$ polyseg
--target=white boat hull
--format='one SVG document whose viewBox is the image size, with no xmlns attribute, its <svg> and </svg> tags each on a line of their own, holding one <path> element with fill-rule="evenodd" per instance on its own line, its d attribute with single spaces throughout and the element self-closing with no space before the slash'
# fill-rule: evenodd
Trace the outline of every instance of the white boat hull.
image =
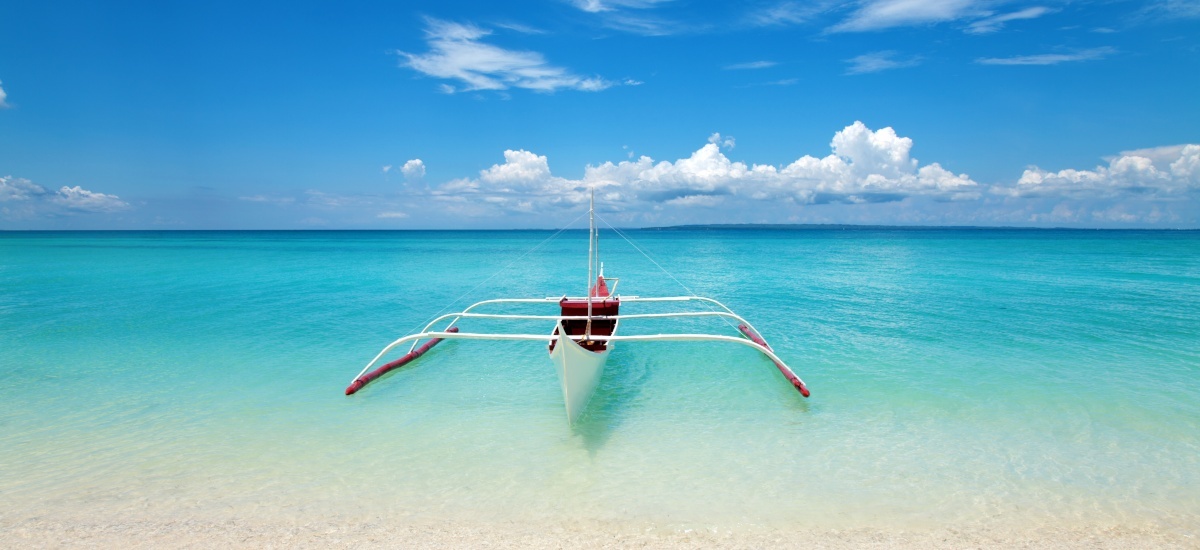
<svg viewBox="0 0 1200 550">
<path fill-rule="evenodd" d="M 582 413 L 598 386 L 609 354 L 612 348 L 612 343 L 608 343 L 605 350 L 596 352 L 585 349 L 560 330 L 556 336 L 557 342 L 550 352 L 550 357 L 556 368 L 562 389 L 569 423 L 574 424 Z"/>
</svg>

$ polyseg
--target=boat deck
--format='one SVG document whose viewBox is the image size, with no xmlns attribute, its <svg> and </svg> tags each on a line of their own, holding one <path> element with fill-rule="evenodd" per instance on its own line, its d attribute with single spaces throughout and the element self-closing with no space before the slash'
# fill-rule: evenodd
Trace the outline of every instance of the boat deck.
<svg viewBox="0 0 1200 550">
<path fill-rule="evenodd" d="M 619 298 L 606 297 L 602 299 L 593 299 L 592 304 L 592 316 L 615 316 L 619 314 Z M 562 299 L 560 303 L 562 316 L 586 317 L 588 313 L 588 302 L 584 300 L 574 300 Z M 606 319 L 592 319 L 591 324 L 591 334 L 599 336 L 611 336 L 616 326 L 616 320 Z M 582 336 L 586 331 L 587 321 L 583 319 L 563 320 L 562 325 L 568 335 L 573 336 Z M 585 341 L 575 339 L 583 348 L 596 352 L 604 351 L 608 347 L 608 342 L 595 340 Z M 557 341 L 552 339 L 549 344 L 549 348 L 552 352 Z M 557 326 L 554 331 L 555 336 L 559 334 Z"/>
</svg>

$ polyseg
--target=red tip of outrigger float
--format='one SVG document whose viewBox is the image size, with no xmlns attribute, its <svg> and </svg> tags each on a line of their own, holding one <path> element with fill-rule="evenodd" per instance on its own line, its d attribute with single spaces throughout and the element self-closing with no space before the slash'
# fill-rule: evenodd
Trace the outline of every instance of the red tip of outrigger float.
<svg viewBox="0 0 1200 550">
<path fill-rule="evenodd" d="M 810 396 L 810 392 L 807 388 L 802 382 L 798 380 L 793 380 L 793 384 L 801 394 L 802 396 L 806 398 Z"/>
<path fill-rule="evenodd" d="M 785 365 L 773 360 L 776 366 L 780 371 L 799 392 L 802 396 L 806 398 L 810 397 L 810 392 L 802 381 L 789 369 Z M 738 329 L 748 338 L 752 341 L 768 350 L 773 351 L 763 338 L 750 329 L 746 324 L 739 324 Z"/>
<path fill-rule="evenodd" d="M 368 383 L 394 369 L 402 366 L 414 360 L 422 355 L 442 340 L 441 338 L 435 338 L 418 348 L 395 360 L 357 378 L 345 389 L 345 395 L 351 395 L 358 391 Z M 455 326 L 445 330 L 445 332 L 458 332 L 459 328 Z"/>
</svg>

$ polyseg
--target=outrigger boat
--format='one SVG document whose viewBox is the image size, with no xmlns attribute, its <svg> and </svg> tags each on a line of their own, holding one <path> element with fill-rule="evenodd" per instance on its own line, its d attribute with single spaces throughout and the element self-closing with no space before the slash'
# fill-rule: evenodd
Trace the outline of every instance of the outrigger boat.
<svg viewBox="0 0 1200 550">
<path fill-rule="evenodd" d="M 462 319 L 535 320 L 554 321 L 554 327 L 549 336 L 547 348 L 561 385 L 569 423 L 575 424 L 598 386 L 610 352 L 616 342 L 663 341 L 715 341 L 739 344 L 754 348 L 772 360 L 784 377 L 806 398 L 810 393 L 803 381 L 782 361 L 749 322 L 718 301 L 711 298 L 697 296 L 655 297 L 623 296 L 615 293 L 620 279 L 605 277 L 599 257 L 599 234 L 595 224 L 594 192 L 589 204 L 588 292 L 585 296 L 495 299 L 478 302 L 459 312 L 442 315 L 432 320 L 419 332 L 399 338 L 387 346 L 368 363 L 345 390 L 346 395 L 354 394 L 371 381 L 414 360 L 445 339 L 467 339 L 547 341 L 546 335 L 469 332 L 461 332 L 456 324 Z M 744 337 L 714 334 L 662 334 L 618 336 L 617 331 L 622 320 L 673 317 L 717 317 L 738 322 L 737 328 Z M 619 315 L 621 303 L 698 302 L 710 307 L 711 311 L 629 314 Z M 555 302 L 559 305 L 559 315 L 538 315 L 478 313 L 472 310 L 500 304 L 546 304 Z M 411 341 L 407 354 L 372 371 L 372 367 L 395 348 Z M 433 330 L 434 326 L 449 319 L 448 324 L 442 330 Z M 418 348 L 417 343 L 427 339 L 426 343 Z"/>
</svg>

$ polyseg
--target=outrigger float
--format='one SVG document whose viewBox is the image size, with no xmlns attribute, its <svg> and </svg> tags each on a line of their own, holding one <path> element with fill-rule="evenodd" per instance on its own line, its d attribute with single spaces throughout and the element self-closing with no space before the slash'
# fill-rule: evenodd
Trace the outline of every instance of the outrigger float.
<svg viewBox="0 0 1200 550">
<path fill-rule="evenodd" d="M 600 381 L 608 356 L 616 342 L 667 341 L 714 341 L 738 344 L 754 348 L 773 361 L 776 367 L 801 395 L 808 398 L 810 393 L 804 382 L 778 357 L 756 329 L 746 320 L 713 298 L 694 296 L 656 297 L 622 296 L 615 293 L 619 279 L 605 277 L 599 257 L 599 234 L 595 226 L 594 195 L 589 205 L 588 293 L 584 296 L 494 299 L 477 302 L 459 312 L 442 315 L 432 320 L 419 332 L 399 338 L 387 346 L 368 363 L 345 390 L 346 395 L 354 394 L 370 382 L 388 372 L 411 362 L 445 339 L 520 340 L 547 342 L 548 353 L 556 368 L 561 385 L 569 423 L 574 424 L 582 413 Z M 618 328 L 622 320 L 683 317 L 717 317 L 738 322 L 737 329 L 744 337 L 702 333 L 679 333 L 618 336 Z M 460 320 L 473 318 L 499 320 L 542 320 L 555 322 L 550 335 L 462 332 L 456 325 Z M 619 315 L 621 303 L 699 302 L 713 310 L 707 311 L 633 314 Z M 502 304 L 543 304 L 558 303 L 560 315 L 540 315 L 477 313 L 472 310 Z M 405 355 L 374 370 L 369 370 L 392 350 L 410 341 L 409 351 Z M 434 326 L 449 320 L 442 330 L 433 330 Z M 429 340 L 418 348 L 420 340 Z"/>
</svg>

